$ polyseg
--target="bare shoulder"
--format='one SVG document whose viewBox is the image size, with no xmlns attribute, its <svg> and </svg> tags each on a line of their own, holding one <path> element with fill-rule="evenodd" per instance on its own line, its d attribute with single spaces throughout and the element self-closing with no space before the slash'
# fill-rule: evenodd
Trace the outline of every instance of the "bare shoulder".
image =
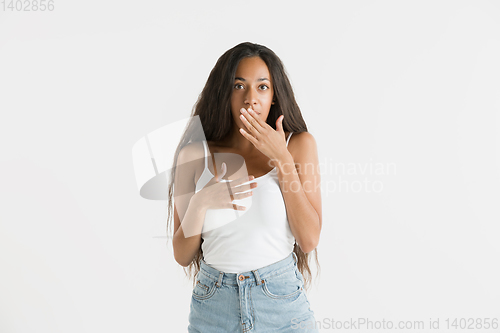
<svg viewBox="0 0 500 333">
<path fill-rule="evenodd" d="M 192 179 L 194 183 L 204 166 L 204 160 L 205 156 L 203 144 L 201 141 L 196 141 L 188 144 L 181 149 L 178 156 L 177 161 L 177 168 L 178 166 L 177 172 L 187 179 Z"/>
<path fill-rule="evenodd" d="M 204 156 L 204 152 L 203 143 L 200 141 L 195 141 L 188 144 L 181 149 L 179 153 L 179 159 L 182 156 L 183 161 L 186 162 L 192 161 L 200 158 Z"/>
<path fill-rule="evenodd" d="M 312 151 L 316 151 L 316 141 L 313 135 L 309 132 L 301 132 L 299 133 L 293 133 L 290 139 L 288 146 L 289 151 L 296 161 L 307 155 L 308 152 Z"/>
<path fill-rule="evenodd" d="M 292 141 L 297 142 L 312 141 L 310 140 L 314 141 L 314 136 L 309 132 L 301 132 L 299 133 L 293 133 L 292 138 L 291 136 L 289 145 L 290 143 L 291 145 Z"/>
</svg>

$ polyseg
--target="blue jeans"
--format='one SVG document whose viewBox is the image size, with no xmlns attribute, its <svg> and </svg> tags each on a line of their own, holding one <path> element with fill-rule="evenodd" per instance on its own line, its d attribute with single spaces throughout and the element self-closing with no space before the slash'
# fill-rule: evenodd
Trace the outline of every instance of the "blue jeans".
<svg viewBox="0 0 500 333">
<path fill-rule="evenodd" d="M 225 273 L 207 265 L 203 259 L 200 262 L 201 269 L 196 276 L 195 286 L 193 290 L 190 308 L 188 332 L 209 333 L 262 332 L 320 332 L 314 328 L 315 322 L 314 313 L 311 309 L 304 290 L 304 279 L 297 267 L 297 258 L 293 251 L 288 257 L 273 264 L 251 271 L 239 273 Z"/>
</svg>

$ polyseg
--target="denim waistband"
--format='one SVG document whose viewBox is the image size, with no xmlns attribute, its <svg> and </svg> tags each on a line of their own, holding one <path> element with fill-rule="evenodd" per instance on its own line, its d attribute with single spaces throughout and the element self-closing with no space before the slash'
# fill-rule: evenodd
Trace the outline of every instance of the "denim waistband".
<svg viewBox="0 0 500 333">
<path fill-rule="evenodd" d="M 238 285 L 255 283 L 259 285 L 263 282 L 262 280 L 279 274 L 288 270 L 289 269 L 296 267 L 297 259 L 296 254 L 292 251 L 286 258 L 264 267 L 246 272 L 236 273 L 227 273 L 218 270 L 208 265 L 202 258 L 200 261 L 200 273 L 201 273 L 217 281 L 217 286 L 226 285 Z"/>
</svg>

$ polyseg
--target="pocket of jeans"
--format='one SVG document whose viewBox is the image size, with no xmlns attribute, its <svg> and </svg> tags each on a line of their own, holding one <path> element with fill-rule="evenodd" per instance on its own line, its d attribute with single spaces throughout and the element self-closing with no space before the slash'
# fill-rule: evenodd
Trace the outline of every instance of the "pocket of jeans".
<svg viewBox="0 0 500 333">
<path fill-rule="evenodd" d="M 206 300 L 210 298 L 215 294 L 216 288 L 216 283 L 217 281 L 207 276 L 200 271 L 196 276 L 195 287 L 193 288 L 192 295 L 195 299 L 202 300 Z"/>
<path fill-rule="evenodd" d="M 304 283 L 304 279 L 303 276 L 299 270 L 298 269 L 297 267 L 295 270 L 295 272 L 297 277 L 302 283 L 302 287 Z"/>
<path fill-rule="evenodd" d="M 301 293 L 303 287 L 303 283 L 298 277 L 295 270 L 291 269 L 278 276 L 272 276 L 264 281 L 262 288 L 263 293 L 270 298 L 275 299 L 287 299 L 296 296 Z"/>
</svg>

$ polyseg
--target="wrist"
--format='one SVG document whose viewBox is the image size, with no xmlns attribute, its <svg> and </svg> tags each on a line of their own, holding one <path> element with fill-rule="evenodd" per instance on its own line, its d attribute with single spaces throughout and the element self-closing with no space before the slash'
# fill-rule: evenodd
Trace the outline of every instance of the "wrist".
<svg viewBox="0 0 500 333">
<path fill-rule="evenodd" d="M 290 166 L 291 165 L 295 166 L 294 160 L 291 154 L 287 151 L 287 153 L 279 157 L 280 158 L 273 159 L 273 163 L 276 168 L 280 170 L 282 170 L 285 166 L 285 168 Z"/>
<path fill-rule="evenodd" d="M 286 177 L 295 173 L 296 173 L 296 169 L 294 160 L 290 153 L 289 155 L 284 156 L 281 158 L 276 160 L 275 164 L 278 174 L 280 181 L 282 181 L 284 176 L 285 177 Z"/>
</svg>

